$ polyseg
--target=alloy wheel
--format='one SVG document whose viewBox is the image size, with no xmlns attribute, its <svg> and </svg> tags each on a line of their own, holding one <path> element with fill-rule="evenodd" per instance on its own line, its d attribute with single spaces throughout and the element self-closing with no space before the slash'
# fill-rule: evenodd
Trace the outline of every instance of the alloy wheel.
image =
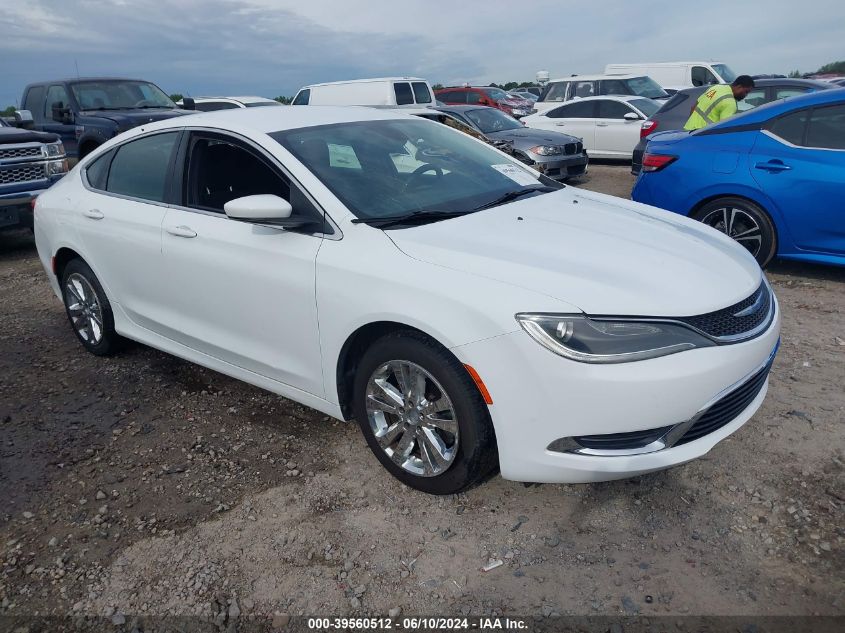
<svg viewBox="0 0 845 633">
<path fill-rule="evenodd" d="M 104 332 L 102 308 L 98 297 L 89 281 L 82 274 L 74 273 L 68 276 L 65 285 L 65 298 L 68 311 L 73 327 L 84 341 L 93 345 L 99 344 L 103 337 Z"/>
<path fill-rule="evenodd" d="M 369 423 L 378 444 L 393 462 L 409 473 L 424 477 L 433 477 L 444 473 L 452 464 L 457 456 L 459 429 L 454 407 L 450 398 L 438 381 L 422 367 L 409 361 L 392 360 L 382 364 L 371 375 L 367 385 L 365 406 Z"/>
<path fill-rule="evenodd" d="M 762 229 L 754 217 L 740 207 L 724 206 L 708 213 L 701 218 L 701 222 L 727 235 L 742 245 L 756 258 L 762 246 Z"/>
</svg>

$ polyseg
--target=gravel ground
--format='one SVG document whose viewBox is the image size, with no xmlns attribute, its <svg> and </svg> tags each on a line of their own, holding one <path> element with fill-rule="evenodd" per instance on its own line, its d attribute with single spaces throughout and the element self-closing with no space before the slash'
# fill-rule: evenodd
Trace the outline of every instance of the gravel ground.
<svg viewBox="0 0 845 633">
<path fill-rule="evenodd" d="M 776 264 L 768 272 L 784 313 L 782 346 L 772 373 L 768 398 L 752 421 L 702 459 L 661 473 L 606 484 L 527 486 L 498 478 L 456 497 L 435 498 L 407 489 L 384 473 L 355 426 L 332 421 L 311 410 L 138 344 L 108 360 L 86 354 L 71 333 L 61 306 L 49 290 L 28 233 L 0 234 L 0 296 L 4 307 L 0 350 L 0 615 L 97 614 L 120 620 L 139 614 L 201 614 L 225 623 L 253 614 L 504 614 L 546 616 L 557 614 L 845 615 L 844 545 L 845 269 Z M 632 181 L 627 166 L 595 164 L 581 186 L 628 197 Z M 491 560 L 503 563 L 487 573 L 479 570 Z"/>
</svg>

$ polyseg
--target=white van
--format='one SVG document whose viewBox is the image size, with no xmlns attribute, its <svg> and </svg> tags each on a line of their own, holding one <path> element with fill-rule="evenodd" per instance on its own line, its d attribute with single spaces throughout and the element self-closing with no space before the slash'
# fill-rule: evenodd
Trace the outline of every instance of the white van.
<svg viewBox="0 0 845 633">
<path fill-rule="evenodd" d="M 410 77 L 389 77 L 333 82 L 309 85 L 301 89 L 294 98 L 292 105 L 347 105 L 372 106 L 433 105 L 435 100 L 431 87 L 425 79 Z"/>
<path fill-rule="evenodd" d="M 736 74 L 725 64 L 721 62 L 663 62 L 659 63 L 615 64 L 608 64 L 605 69 L 605 74 L 629 74 L 634 73 L 648 75 L 664 88 L 675 90 L 696 86 L 700 86 L 712 84 L 731 83 L 736 79 Z"/>
</svg>

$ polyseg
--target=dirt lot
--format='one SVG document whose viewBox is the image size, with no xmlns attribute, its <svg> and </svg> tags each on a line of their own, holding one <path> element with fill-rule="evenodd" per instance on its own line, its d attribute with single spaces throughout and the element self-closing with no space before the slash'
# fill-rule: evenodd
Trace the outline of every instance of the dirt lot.
<svg viewBox="0 0 845 633">
<path fill-rule="evenodd" d="M 547 616 L 558 614 L 844 614 L 845 476 L 845 269 L 777 264 L 768 272 L 784 312 L 783 343 L 771 377 L 769 397 L 752 421 L 702 459 L 669 471 L 608 484 L 528 486 L 498 478 L 457 497 L 435 498 L 405 488 L 386 474 L 367 448 L 357 428 L 146 347 L 134 346 L 120 356 L 101 360 L 85 353 L 72 335 L 60 304 L 50 292 L 28 233 L 0 235 L 0 295 L 3 307 L 0 357 L 0 615 L 99 613 L 120 621 L 135 614 L 203 614 L 223 622 L 253 614 L 426 614 L 505 614 Z M 595 165 L 584 187 L 627 196 L 632 182 L 627 166 Z M 479 569 L 492 558 L 505 564 L 485 574 Z"/>
</svg>

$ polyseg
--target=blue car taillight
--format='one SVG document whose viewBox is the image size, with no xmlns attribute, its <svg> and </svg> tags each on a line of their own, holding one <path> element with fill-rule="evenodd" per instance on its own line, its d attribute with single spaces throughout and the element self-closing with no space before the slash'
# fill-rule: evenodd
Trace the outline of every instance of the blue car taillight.
<svg viewBox="0 0 845 633">
<path fill-rule="evenodd" d="M 676 161 L 678 157 L 673 155 L 653 154 L 648 152 L 644 154 L 642 162 L 642 172 L 655 172 L 663 169 L 670 164 Z"/>
</svg>

